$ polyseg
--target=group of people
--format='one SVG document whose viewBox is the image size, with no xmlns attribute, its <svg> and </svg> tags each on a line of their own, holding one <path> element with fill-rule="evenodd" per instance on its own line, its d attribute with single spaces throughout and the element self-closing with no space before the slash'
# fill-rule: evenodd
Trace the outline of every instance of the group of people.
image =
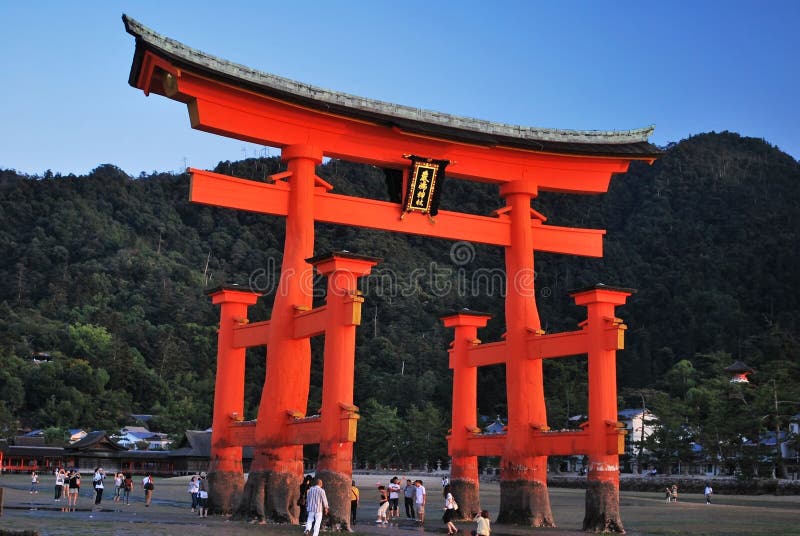
<svg viewBox="0 0 800 536">
<path fill-rule="evenodd" d="M 68 470 L 64 468 L 57 468 L 54 473 L 55 478 L 54 493 L 54 501 L 59 502 L 65 497 L 68 503 L 61 511 L 75 511 L 81 487 L 81 473 L 76 469 Z M 123 502 L 130 506 L 130 496 L 134 486 L 132 475 L 118 472 L 114 474 L 114 502 Z M 101 505 L 105 487 L 106 473 L 102 467 L 96 467 L 92 477 L 92 485 L 94 492 L 94 503 L 97 508 Z M 145 497 L 145 506 L 150 506 L 154 487 L 154 482 L 151 474 L 147 473 L 142 481 Z M 32 482 L 36 482 L 38 487 L 38 475 L 33 471 L 32 476 Z M 31 493 L 35 492 L 32 483 Z"/>
<path fill-rule="evenodd" d="M 417 525 L 424 524 L 427 494 L 422 480 L 406 480 L 405 486 L 401 486 L 401 480 L 394 476 L 387 485 L 378 484 L 378 506 L 376 523 L 387 526 L 390 520 L 400 520 L 399 501 L 401 492 L 405 500 L 406 518 L 414 519 Z M 298 502 L 300 509 L 300 524 L 305 523 L 304 536 L 318 536 L 322 520 L 329 511 L 329 505 L 322 479 L 314 479 L 311 475 L 307 475 L 301 484 Z M 453 495 L 448 481 L 443 480 L 444 511 L 443 520 L 450 536 L 455 534 L 459 531 L 454 522 L 458 517 L 457 511 L 459 507 Z M 473 536 L 491 536 L 489 511 L 483 510 L 475 516 L 474 520 L 477 524 L 476 530 L 472 532 Z M 350 527 L 356 523 L 358 505 L 360 501 L 360 491 L 352 480 L 350 498 Z"/>
<path fill-rule="evenodd" d="M 196 512 L 201 517 L 207 517 L 208 513 L 208 486 L 205 472 L 202 472 L 198 475 L 193 475 L 190 480 L 188 486 L 188 491 L 191 496 L 191 512 Z"/>
<path fill-rule="evenodd" d="M 665 498 L 666 502 L 678 502 L 678 486 L 673 484 L 671 487 L 667 486 L 665 490 Z"/>
<path fill-rule="evenodd" d="M 421 479 L 413 482 L 409 479 L 406 480 L 405 486 L 401 486 L 401 480 L 397 477 L 393 477 L 387 486 L 378 485 L 378 507 L 376 523 L 387 525 L 389 520 L 396 521 L 400 518 L 399 500 L 402 492 L 404 502 L 406 517 L 415 520 L 419 524 L 424 523 L 425 507 L 427 497 L 426 490 Z"/>
</svg>

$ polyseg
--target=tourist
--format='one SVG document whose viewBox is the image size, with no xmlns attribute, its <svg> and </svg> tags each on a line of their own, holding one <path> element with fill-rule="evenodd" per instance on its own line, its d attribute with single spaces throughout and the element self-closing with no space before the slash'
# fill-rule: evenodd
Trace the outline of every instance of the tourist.
<svg viewBox="0 0 800 536">
<path fill-rule="evenodd" d="M 399 500 L 401 488 L 399 483 L 400 481 L 398 477 L 393 477 L 387 487 L 389 500 L 389 518 L 399 519 Z"/>
<path fill-rule="evenodd" d="M 114 478 L 114 502 L 120 502 L 122 499 L 122 493 L 124 485 L 124 480 L 125 480 L 123 472 L 116 472 Z"/>
<path fill-rule="evenodd" d="M 483 510 L 473 519 L 477 524 L 476 530 L 471 532 L 472 536 L 490 536 L 491 531 L 490 524 L 490 518 L 488 510 Z"/>
<path fill-rule="evenodd" d="M 360 497 L 360 492 L 356 485 L 354 479 L 351 483 L 351 493 L 350 491 L 351 504 L 350 523 L 351 527 L 356 524 L 357 514 L 357 510 Z"/>
<path fill-rule="evenodd" d="M 415 488 L 415 511 L 418 525 L 422 525 L 424 522 L 426 498 L 426 491 L 422 481 L 418 479 L 414 482 Z"/>
<path fill-rule="evenodd" d="M 59 468 L 55 472 L 54 501 L 60 502 L 63 491 L 65 479 L 65 473 L 63 469 Z"/>
<path fill-rule="evenodd" d="M 313 486 L 312 480 L 312 476 L 309 474 L 304 477 L 304 478 L 300 485 L 300 492 L 297 504 L 300 508 L 299 519 L 299 523 L 305 523 L 307 520 L 307 507 L 306 503 L 307 499 L 307 492 L 309 488 Z"/>
<path fill-rule="evenodd" d="M 133 489 L 133 482 L 132 475 L 129 473 L 125 475 L 123 485 L 123 498 L 126 505 L 130 505 L 130 495 Z"/>
<path fill-rule="evenodd" d="M 142 482 L 145 495 L 145 506 L 149 507 L 151 503 L 152 495 L 154 488 L 154 482 L 151 473 L 147 473 Z"/>
<path fill-rule="evenodd" d="M 711 495 L 713 494 L 713 490 L 709 482 L 706 482 L 704 490 L 704 495 L 706 500 L 706 504 L 711 504 Z"/>
<path fill-rule="evenodd" d="M 449 535 L 457 534 L 458 530 L 454 524 L 453 521 L 457 516 L 458 505 L 451 492 L 451 488 L 448 483 L 444 488 L 443 493 L 445 500 L 443 520 L 446 526 Z"/>
<path fill-rule="evenodd" d="M 196 508 L 198 507 L 198 503 L 200 487 L 200 480 L 197 475 L 193 475 L 190 480 L 188 484 L 188 492 L 191 497 L 191 512 L 195 512 Z"/>
<path fill-rule="evenodd" d="M 309 535 L 313 527 L 313 536 L 318 536 L 323 516 L 328 513 L 328 502 L 326 494 L 323 488 L 323 481 L 317 478 L 316 485 L 309 488 L 306 494 L 306 501 L 307 519 L 304 534 L 305 536 Z"/>
<path fill-rule="evenodd" d="M 104 471 L 102 467 L 96 467 L 93 477 L 93 485 L 95 492 L 95 505 L 99 505 L 101 504 L 104 487 L 103 480 L 105 479 L 105 475 Z"/>
<path fill-rule="evenodd" d="M 68 480 L 69 495 L 68 498 L 68 510 L 75 511 L 77 504 L 79 494 L 80 486 L 80 481 L 81 479 L 80 474 L 77 470 L 73 470 Z"/>
<path fill-rule="evenodd" d="M 198 491 L 197 496 L 199 516 L 205 518 L 207 517 L 208 509 L 208 495 L 207 484 L 205 479 L 200 479 L 198 486 Z"/>
<path fill-rule="evenodd" d="M 377 513 L 377 518 L 375 523 L 384 524 L 388 524 L 387 513 L 389 506 L 388 493 L 387 495 L 386 487 L 382 485 L 378 485 L 379 499 L 379 507 Z"/>
<path fill-rule="evenodd" d="M 36 471 L 32 471 L 31 476 L 31 485 L 29 493 L 32 494 L 38 494 L 39 481 L 39 477 L 37 472 Z"/>
<path fill-rule="evenodd" d="M 672 490 L 670 486 L 667 486 L 665 489 L 665 501 L 667 502 L 671 502 L 672 496 Z"/>
<path fill-rule="evenodd" d="M 678 500 L 678 489 L 677 485 L 673 484 L 671 490 L 671 501 L 673 502 L 677 502 Z"/>
<path fill-rule="evenodd" d="M 404 503 L 405 507 L 406 517 L 411 519 L 415 519 L 414 503 L 415 493 L 416 488 L 411 480 L 407 478 L 405 487 L 403 488 L 404 494 Z"/>
</svg>

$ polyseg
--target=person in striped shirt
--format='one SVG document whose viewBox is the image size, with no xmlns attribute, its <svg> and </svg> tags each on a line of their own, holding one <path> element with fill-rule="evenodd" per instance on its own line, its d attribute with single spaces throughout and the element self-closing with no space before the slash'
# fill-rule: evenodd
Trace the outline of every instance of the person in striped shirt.
<svg viewBox="0 0 800 536">
<path fill-rule="evenodd" d="M 309 488 L 306 495 L 306 505 L 308 516 L 305 527 L 304 536 L 308 536 L 311 532 L 313 525 L 313 536 L 318 536 L 323 516 L 328 513 L 329 507 L 327 497 L 323 487 L 323 480 L 317 479 L 315 485 Z"/>
</svg>

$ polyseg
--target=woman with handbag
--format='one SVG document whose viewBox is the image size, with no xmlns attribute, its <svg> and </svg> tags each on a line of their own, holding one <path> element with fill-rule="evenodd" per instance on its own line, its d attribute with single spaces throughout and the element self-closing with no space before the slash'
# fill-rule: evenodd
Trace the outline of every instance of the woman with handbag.
<svg viewBox="0 0 800 536">
<path fill-rule="evenodd" d="M 457 517 L 458 505 L 451 492 L 451 488 L 448 483 L 444 488 L 443 493 L 445 501 L 443 520 L 446 526 L 449 535 L 457 534 L 458 530 L 453 522 Z"/>
</svg>

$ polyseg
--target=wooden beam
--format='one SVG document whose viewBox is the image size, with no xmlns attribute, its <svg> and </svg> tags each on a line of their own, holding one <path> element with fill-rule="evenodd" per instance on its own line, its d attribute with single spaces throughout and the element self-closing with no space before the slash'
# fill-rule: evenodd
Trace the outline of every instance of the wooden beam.
<svg viewBox="0 0 800 536">
<path fill-rule="evenodd" d="M 264 345 L 268 343 L 270 328 L 270 320 L 242 325 L 234 328 L 233 333 L 233 348 L 247 348 Z"/>
<path fill-rule="evenodd" d="M 316 188 L 314 200 L 314 212 L 316 221 L 454 240 L 466 240 L 505 247 L 510 245 L 510 220 L 505 214 L 498 217 L 482 216 L 441 210 L 432 223 L 429 218 L 419 214 L 410 214 L 401 220 L 400 206 L 395 203 L 329 193 L 322 188 Z M 204 204 L 273 215 L 286 216 L 288 212 L 288 185 L 280 182 L 273 184 L 262 183 L 191 168 L 190 201 Z M 537 220 L 532 228 L 534 247 L 542 251 L 594 257 L 602 257 L 603 230 L 577 229 L 543 225 Z"/>
<path fill-rule="evenodd" d="M 323 334 L 325 330 L 325 325 L 328 316 L 326 307 L 324 305 L 310 310 L 297 313 L 294 318 L 294 338 L 299 339 L 306 338 Z"/>
</svg>

